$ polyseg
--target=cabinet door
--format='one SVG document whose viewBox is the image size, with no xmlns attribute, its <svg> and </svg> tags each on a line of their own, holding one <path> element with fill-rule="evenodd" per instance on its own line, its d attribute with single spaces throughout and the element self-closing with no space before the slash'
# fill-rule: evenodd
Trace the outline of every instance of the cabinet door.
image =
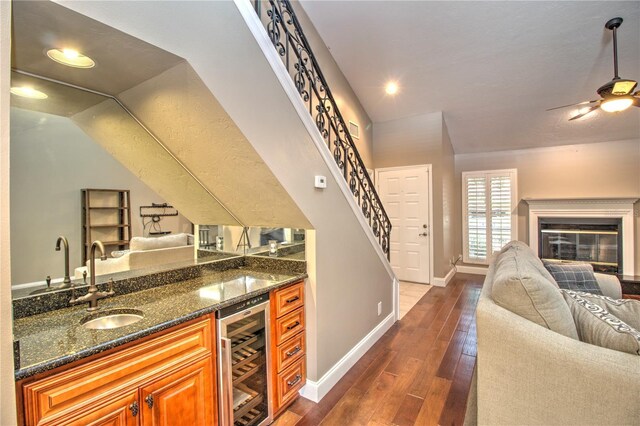
<svg viewBox="0 0 640 426">
<path fill-rule="evenodd" d="M 74 416 L 65 421 L 51 423 L 58 425 L 63 424 L 67 425 L 88 426 L 136 426 L 139 418 L 140 418 L 139 407 L 137 400 L 138 394 L 137 390 L 134 390 L 129 393 L 122 396 L 111 399 L 107 399 L 104 403 L 99 402 L 92 407 L 86 407 L 90 410 Z"/>
<path fill-rule="evenodd" d="M 210 356 L 203 360 L 197 361 L 141 388 L 141 394 L 142 426 L 170 426 L 175 425 L 206 426 L 213 424 L 213 395 L 212 360 Z"/>
</svg>

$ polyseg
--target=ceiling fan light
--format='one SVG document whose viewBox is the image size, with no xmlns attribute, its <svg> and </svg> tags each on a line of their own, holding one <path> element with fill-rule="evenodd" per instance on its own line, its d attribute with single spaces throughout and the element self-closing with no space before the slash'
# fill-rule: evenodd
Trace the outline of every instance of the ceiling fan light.
<svg viewBox="0 0 640 426">
<path fill-rule="evenodd" d="M 633 103 L 633 98 L 629 96 L 617 96 L 615 97 L 611 97 L 605 98 L 602 102 L 600 106 L 604 111 L 609 112 L 619 112 L 625 110 L 630 107 Z"/>
</svg>

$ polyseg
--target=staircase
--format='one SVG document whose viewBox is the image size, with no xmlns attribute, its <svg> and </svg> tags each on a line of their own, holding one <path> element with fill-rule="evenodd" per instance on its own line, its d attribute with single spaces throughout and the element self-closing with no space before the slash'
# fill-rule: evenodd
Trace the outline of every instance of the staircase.
<svg viewBox="0 0 640 426">
<path fill-rule="evenodd" d="M 372 231 L 386 256 L 390 258 L 390 240 L 391 224 L 345 122 L 336 104 L 335 100 L 309 45 L 289 0 L 270 0 L 266 1 L 254 0 L 255 11 L 265 25 L 268 35 L 281 58 L 300 95 L 333 157 Z"/>
</svg>

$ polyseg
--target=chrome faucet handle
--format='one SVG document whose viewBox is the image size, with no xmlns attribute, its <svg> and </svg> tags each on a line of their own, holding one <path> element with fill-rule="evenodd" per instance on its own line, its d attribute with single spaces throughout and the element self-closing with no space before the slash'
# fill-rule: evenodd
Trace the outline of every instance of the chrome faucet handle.
<svg viewBox="0 0 640 426">
<path fill-rule="evenodd" d="M 110 295 L 115 295 L 115 291 L 113 289 L 114 282 L 113 278 L 110 278 L 109 281 L 109 285 L 107 294 Z"/>
<path fill-rule="evenodd" d="M 87 271 L 85 270 L 82 275 L 83 275 L 83 282 L 86 286 L 87 282 L 86 280 L 87 276 Z"/>
<path fill-rule="evenodd" d="M 51 284 L 51 278 L 52 277 L 48 276 L 46 278 L 47 289 L 49 289 Z"/>
</svg>

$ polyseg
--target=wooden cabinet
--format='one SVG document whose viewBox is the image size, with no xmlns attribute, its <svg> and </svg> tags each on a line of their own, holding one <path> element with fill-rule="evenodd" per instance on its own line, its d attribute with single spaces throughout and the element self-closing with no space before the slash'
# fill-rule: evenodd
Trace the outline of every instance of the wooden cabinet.
<svg viewBox="0 0 640 426">
<path fill-rule="evenodd" d="M 24 405 L 24 425 L 166 425 L 182 423 L 182 419 L 189 419 L 183 424 L 198 425 L 213 424 L 216 420 L 215 385 L 214 318 L 209 315 L 168 330 L 141 343 L 133 345 L 60 372 L 22 384 L 22 397 Z"/>
<path fill-rule="evenodd" d="M 271 329 L 272 379 L 273 411 L 276 416 L 297 398 L 299 391 L 306 382 L 306 367 L 305 358 L 306 352 L 305 339 L 304 282 L 299 282 L 289 286 L 275 290 L 271 293 Z"/>
<path fill-rule="evenodd" d="M 142 408 L 142 426 L 169 426 L 179 424 L 194 426 L 208 426 L 212 424 L 212 385 L 211 362 L 206 359 L 195 362 L 189 366 L 151 383 L 141 388 L 140 393 Z"/>
</svg>

